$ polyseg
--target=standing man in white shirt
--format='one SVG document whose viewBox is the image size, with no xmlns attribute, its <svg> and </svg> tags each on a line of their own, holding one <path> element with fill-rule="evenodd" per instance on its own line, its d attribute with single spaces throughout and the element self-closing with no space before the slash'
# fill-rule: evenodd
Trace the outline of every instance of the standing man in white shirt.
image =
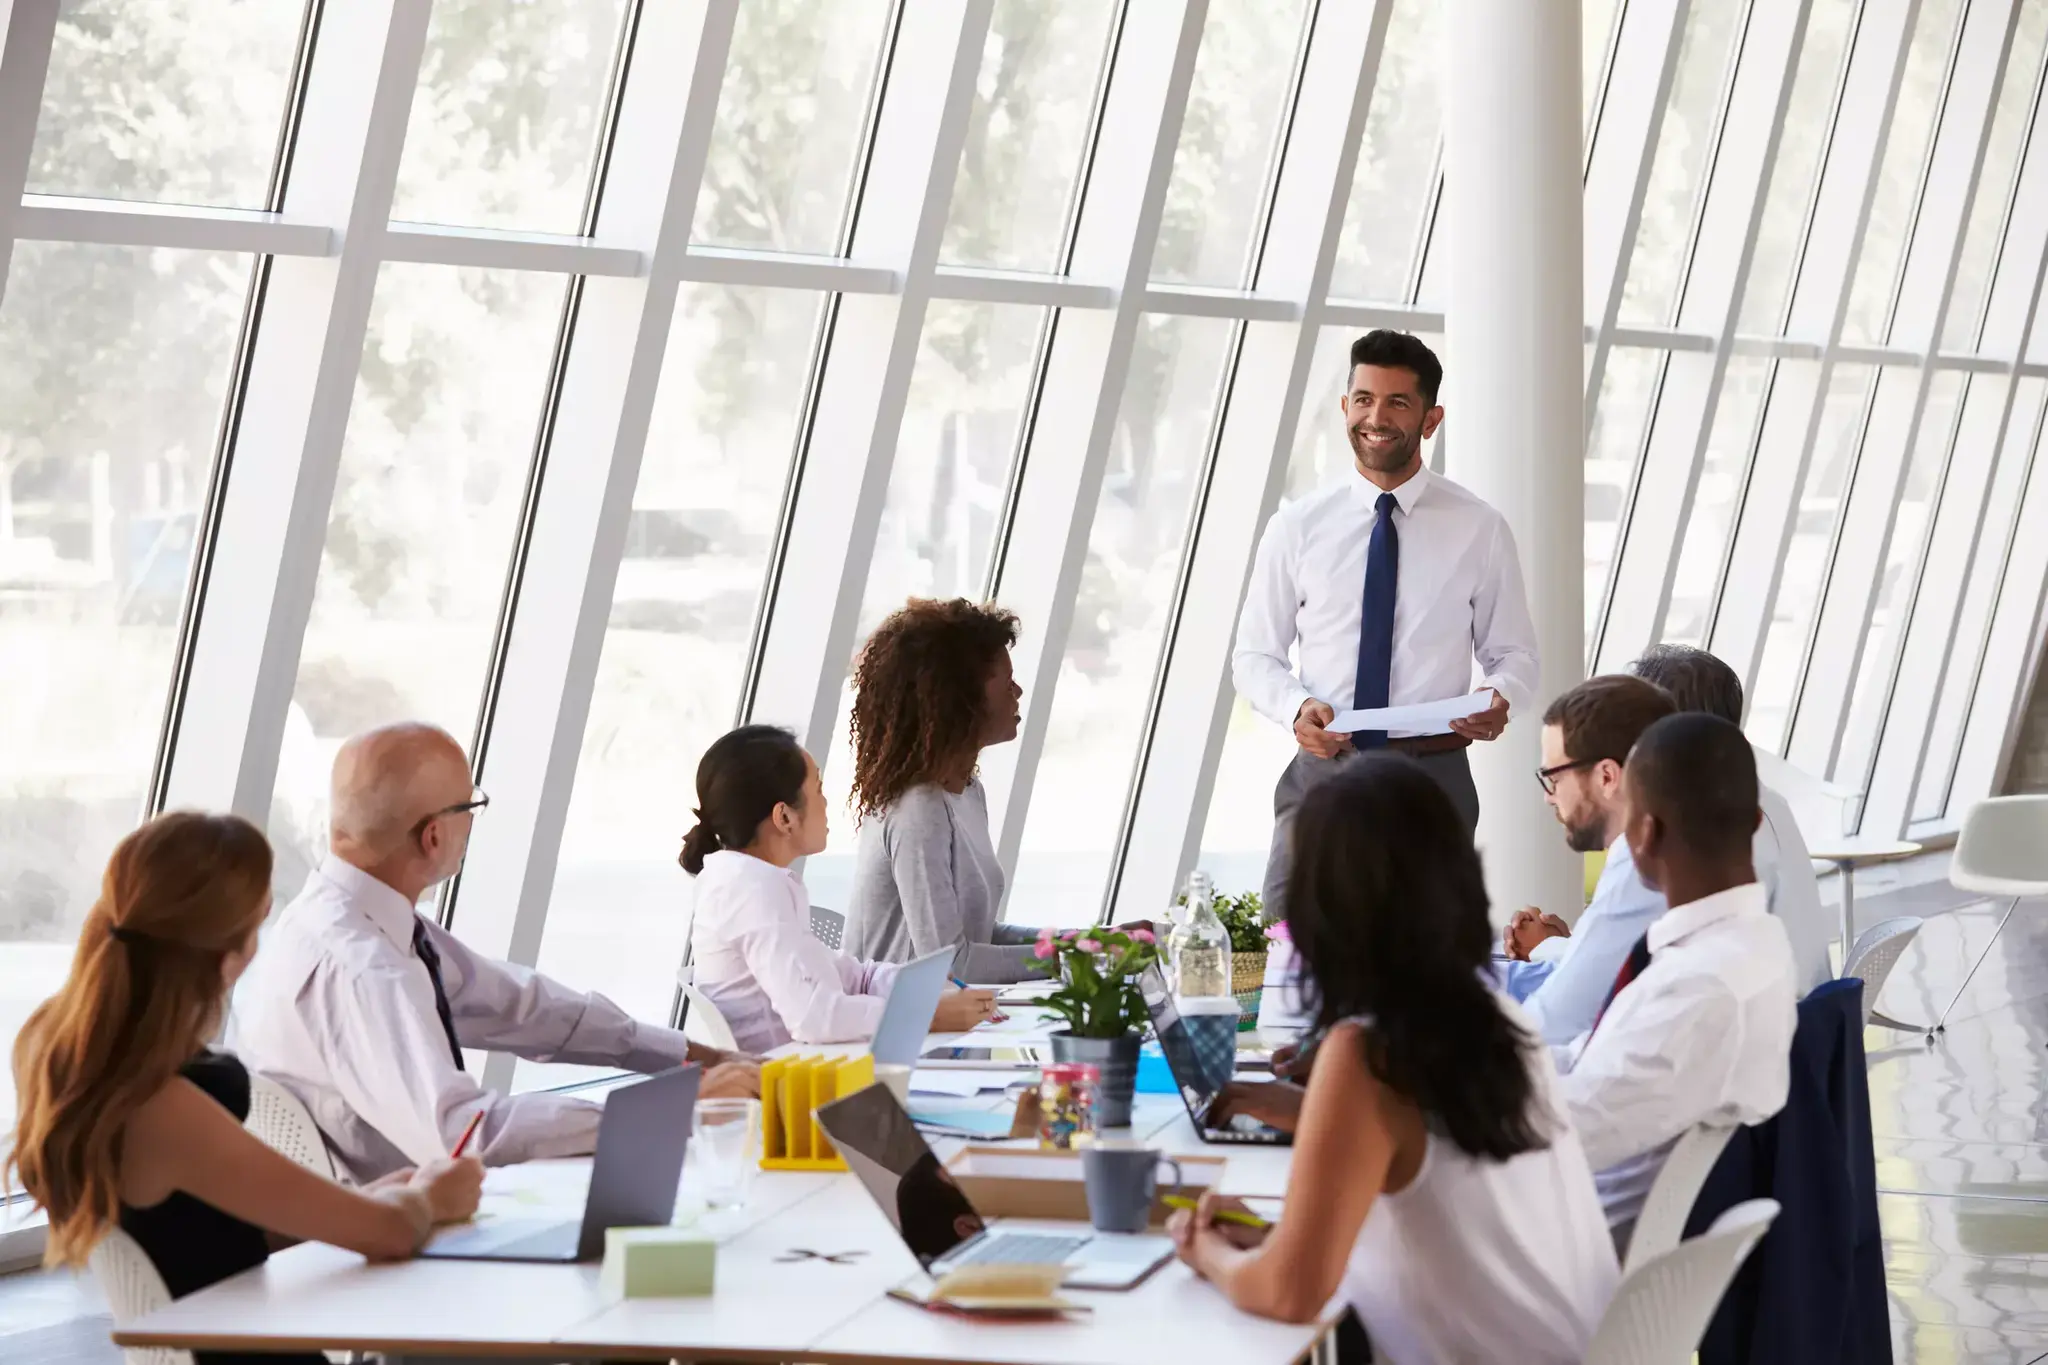
<svg viewBox="0 0 2048 1365">
<path fill-rule="evenodd" d="M 1823 907 L 1809 852 L 1788 801 L 1768 784 L 1759 786 L 1762 817 L 1754 843 L 1755 870 L 1768 895 L 1771 911 L 1784 925 L 1793 947 L 1802 996 L 1834 976 L 1829 947 L 1836 933 Z M 1742 682 L 1732 667 L 1707 651 L 1686 645 L 1659 643 L 1630 665 L 1630 672 L 1667 690 L 1680 710 L 1715 715 L 1737 726 L 1742 724 L 1745 699 Z"/>
<path fill-rule="evenodd" d="M 1670 906 L 1631 951 L 1592 1030 L 1559 1056 L 1564 1102 L 1589 1158 L 1610 1224 L 1624 1247 L 1650 1188 L 1677 1138 L 1699 1124 L 1750 1125 L 1769 1119 L 1786 1103 L 1797 994 L 1792 950 L 1782 923 L 1770 914 L 1752 864 L 1752 840 L 1760 815 L 1755 761 L 1741 730 L 1716 716 L 1681 712 L 1656 723 L 1640 738 L 1624 769 L 1625 834 L 1644 885 L 1663 893 Z"/>
<path fill-rule="evenodd" d="M 489 801 L 474 786 L 465 753 L 448 733 L 423 724 L 399 724 L 357 735 L 341 746 L 333 768 L 330 853 L 267 930 L 261 950 L 235 995 L 231 1027 L 236 1051 L 250 1067 L 280 1082 L 305 1103 L 344 1170 L 360 1182 L 446 1155 L 476 1112 L 485 1113 L 473 1150 L 489 1165 L 594 1151 L 601 1106 L 587 1099 L 541 1092 L 505 1096 L 484 1090 L 464 1066 L 463 1047 L 508 1051 L 524 1058 L 657 1072 L 692 1060 L 706 1065 L 701 1095 L 756 1095 L 760 1078 L 755 1064 L 691 1044 L 677 1031 L 635 1021 L 602 995 L 577 993 L 530 969 L 483 958 L 414 908 L 426 890 L 454 875 L 463 861 L 474 817 Z"/>
<path fill-rule="evenodd" d="M 1260 714 L 1292 730 L 1300 749 L 1275 788 L 1275 825 L 1263 889 L 1269 918 L 1283 915 L 1292 817 L 1304 793 L 1360 750 L 1391 749 L 1416 758 L 1450 797 L 1469 829 L 1476 828 L 1479 805 L 1465 749 L 1503 733 L 1512 707 L 1532 701 L 1540 680 L 1538 651 L 1512 535 L 1504 517 L 1471 492 L 1424 467 L 1422 446 L 1445 416 L 1437 401 L 1443 367 L 1429 347 L 1413 335 L 1378 329 L 1353 343 L 1341 408 L 1354 458 L 1355 475 L 1279 509 L 1263 531 L 1241 615 L 1233 664 L 1234 684 Z M 1438 735 L 1346 734 L 1327 729 L 1340 711 L 1439 701 L 1473 691 L 1474 659 L 1493 704 Z"/>
</svg>

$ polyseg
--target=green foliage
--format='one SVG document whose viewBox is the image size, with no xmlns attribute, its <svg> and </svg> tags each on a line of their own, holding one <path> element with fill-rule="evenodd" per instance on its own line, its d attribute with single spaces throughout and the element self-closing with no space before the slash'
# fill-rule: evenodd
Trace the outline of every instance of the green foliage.
<svg viewBox="0 0 2048 1365">
<path fill-rule="evenodd" d="M 1160 962 L 1159 950 L 1148 931 L 1139 936 L 1119 930 L 1105 928 L 1055 933 L 1049 929 L 1041 931 L 1035 970 L 1062 978 L 1062 985 L 1044 1000 L 1044 1008 L 1064 1019 L 1075 1036 L 1099 1039 L 1117 1038 L 1145 1029 L 1149 1016 L 1136 979 L 1147 967 Z"/>
<path fill-rule="evenodd" d="M 1227 933 L 1234 953 L 1261 953 L 1267 951 L 1262 897 L 1258 891 L 1249 891 L 1236 895 L 1220 892 L 1214 895 L 1213 906 Z M 1184 894 L 1176 899 L 1176 905 L 1186 905 L 1186 898 Z"/>
</svg>

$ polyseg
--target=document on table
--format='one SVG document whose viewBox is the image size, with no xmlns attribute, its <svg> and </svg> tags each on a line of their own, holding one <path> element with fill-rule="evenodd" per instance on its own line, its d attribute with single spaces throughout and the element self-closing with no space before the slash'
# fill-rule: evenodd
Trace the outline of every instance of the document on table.
<svg viewBox="0 0 2048 1365">
<path fill-rule="evenodd" d="M 1493 703 L 1492 689 L 1481 689 L 1468 695 L 1429 702 L 1379 708 L 1346 711 L 1338 713 L 1327 728 L 1336 732 L 1379 731 L 1404 735 L 1425 735 L 1449 733 L 1451 721 L 1468 717 L 1488 709 Z"/>
<path fill-rule="evenodd" d="M 1001 1091 L 1018 1078 L 1014 1070 L 941 1070 L 921 1069 L 913 1073 L 910 1084 L 910 1093 L 970 1098 L 988 1091 Z"/>
</svg>

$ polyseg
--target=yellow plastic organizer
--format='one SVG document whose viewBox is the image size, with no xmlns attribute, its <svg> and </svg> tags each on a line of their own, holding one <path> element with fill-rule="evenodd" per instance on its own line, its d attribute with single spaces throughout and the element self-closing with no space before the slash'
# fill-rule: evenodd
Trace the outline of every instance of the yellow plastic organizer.
<svg viewBox="0 0 2048 1365">
<path fill-rule="evenodd" d="M 875 1083 L 873 1058 L 865 1054 L 854 1057 L 782 1057 L 765 1062 L 760 1072 L 763 1107 L 763 1170 L 843 1171 L 848 1168 L 816 1120 L 817 1108 Z"/>
</svg>

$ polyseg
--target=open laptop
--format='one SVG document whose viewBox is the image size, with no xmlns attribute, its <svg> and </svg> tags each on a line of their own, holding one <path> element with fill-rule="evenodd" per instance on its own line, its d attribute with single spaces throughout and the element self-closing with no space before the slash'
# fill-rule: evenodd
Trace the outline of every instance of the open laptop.
<svg viewBox="0 0 2048 1365">
<path fill-rule="evenodd" d="M 1134 1287 L 1174 1254 L 1172 1240 L 1164 1236 L 1096 1233 L 1085 1225 L 1066 1223 L 1027 1224 L 990 1230 L 963 1191 L 938 1160 L 902 1106 L 886 1088 L 876 1084 L 817 1109 L 818 1120 L 904 1242 L 930 1275 L 939 1276 L 966 1265 L 1063 1265 L 1065 1286 L 1122 1291 Z"/>
<path fill-rule="evenodd" d="M 538 1262 L 595 1261 L 603 1256 L 606 1231 L 611 1227 L 665 1225 L 672 1217 L 702 1069 L 690 1064 L 611 1091 L 606 1095 L 585 1209 L 580 1221 L 514 1217 L 449 1228 L 437 1234 L 421 1252 L 422 1256 L 455 1259 Z"/>
<path fill-rule="evenodd" d="M 1204 1142 L 1217 1143 L 1292 1146 L 1293 1135 L 1244 1115 L 1233 1116 L 1220 1125 L 1208 1118 L 1219 1094 L 1231 1078 L 1233 1057 L 1218 1059 L 1214 1065 L 1205 1065 L 1195 1041 L 1179 1011 L 1162 971 L 1155 964 L 1139 975 L 1140 988 L 1166 1060 L 1195 1129 Z"/>
<path fill-rule="evenodd" d="M 915 1066 L 930 1031 L 934 1012 L 950 980 L 950 969 L 957 950 L 949 947 L 901 966 L 892 982 L 885 1006 L 872 1038 L 870 1050 L 876 1063 Z"/>
</svg>

